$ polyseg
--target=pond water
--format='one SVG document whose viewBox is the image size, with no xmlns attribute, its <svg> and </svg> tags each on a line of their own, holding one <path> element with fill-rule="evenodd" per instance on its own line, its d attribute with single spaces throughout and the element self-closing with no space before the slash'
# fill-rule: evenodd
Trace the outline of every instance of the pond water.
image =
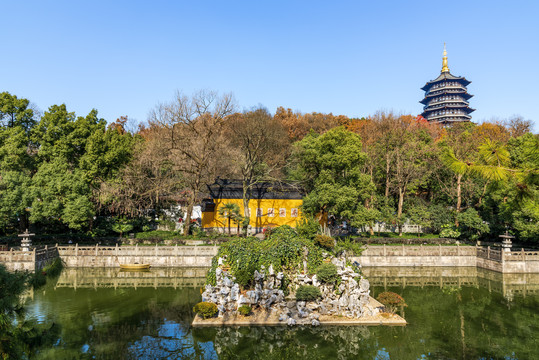
<svg viewBox="0 0 539 360">
<path fill-rule="evenodd" d="M 43 324 L 55 323 L 58 327 L 58 333 L 51 346 L 44 347 L 35 355 L 36 359 L 431 359 L 539 359 L 539 275 L 517 275 L 509 276 L 475 269 L 419 268 L 370 268 L 363 271 L 372 284 L 372 296 L 388 289 L 401 294 L 409 306 L 401 310 L 409 325 L 405 327 L 333 327 L 301 328 L 273 327 L 191 329 L 192 307 L 199 301 L 204 269 L 156 269 L 143 273 L 127 273 L 111 269 L 64 269 L 59 278 L 49 282 L 46 286 L 28 295 L 26 302 L 27 316 Z"/>
</svg>

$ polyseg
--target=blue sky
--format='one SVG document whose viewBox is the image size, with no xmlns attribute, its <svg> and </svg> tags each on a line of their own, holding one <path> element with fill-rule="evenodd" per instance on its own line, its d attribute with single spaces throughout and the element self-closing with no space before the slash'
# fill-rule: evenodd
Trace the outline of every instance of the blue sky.
<svg viewBox="0 0 539 360">
<path fill-rule="evenodd" d="M 440 74 L 443 45 L 446 41 L 451 73 L 465 77 L 472 82 L 468 89 L 474 96 L 471 100 L 474 121 L 507 118 L 517 114 L 535 122 L 535 133 L 539 127 L 539 1 L 370 1 L 7 1 L 1 1 L 2 17 L 0 72 L 0 90 L 28 98 L 44 111 L 51 105 L 65 103 L 70 111 L 84 116 L 93 108 L 99 109 L 99 115 L 110 122 L 123 115 L 144 122 L 148 113 L 157 103 L 171 100 L 176 90 L 189 94 L 201 88 L 233 93 L 241 109 L 264 104 L 272 113 L 279 105 L 303 112 L 328 112 L 356 117 L 367 116 L 381 110 L 415 114 L 421 113 L 422 85 Z"/>
</svg>

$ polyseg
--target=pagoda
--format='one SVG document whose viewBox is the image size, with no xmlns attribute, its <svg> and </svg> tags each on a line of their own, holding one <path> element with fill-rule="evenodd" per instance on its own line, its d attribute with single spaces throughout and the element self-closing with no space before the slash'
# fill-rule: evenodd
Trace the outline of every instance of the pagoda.
<svg viewBox="0 0 539 360">
<path fill-rule="evenodd" d="M 421 102 L 424 106 L 424 112 L 420 115 L 430 122 L 448 125 L 459 122 L 466 122 L 471 120 L 470 113 L 476 110 L 471 108 L 468 101 L 473 95 L 468 94 L 466 86 L 472 83 L 463 77 L 454 76 L 449 72 L 447 57 L 447 52 L 444 44 L 443 58 L 441 74 L 434 80 L 427 82 L 421 89 L 425 91 L 425 97 Z"/>
</svg>

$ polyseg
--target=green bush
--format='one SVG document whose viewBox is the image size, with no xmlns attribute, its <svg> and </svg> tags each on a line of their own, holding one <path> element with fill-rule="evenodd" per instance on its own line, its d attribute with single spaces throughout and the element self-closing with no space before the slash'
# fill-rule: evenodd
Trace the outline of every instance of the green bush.
<svg viewBox="0 0 539 360">
<path fill-rule="evenodd" d="M 163 219 L 165 220 L 158 220 L 158 224 L 162 225 L 163 226 L 169 231 L 175 231 L 176 227 L 176 225 L 175 221 L 171 220 Z"/>
<path fill-rule="evenodd" d="M 319 230 L 320 226 L 319 222 L 313 217 L 305 217 L 297 224 L 296 229 L 298 235 L 302 237 L 310 239 L 314 239 L 317 234 Z"/>
<path fill-rule="evenodd" d="M 32 274 L 29 279 L 29 283 L 34 289 L 35 290 L 45 285 L 47 280 L 46 279 L 46 274 L 39 270 Z"/>
<path fill-rule="evenodd" d="M 245 289 L 253 285 L 253 275 L 255 270 L 259 271 L 263 265 L 267 270 L 271 264 L 276 272 L 293 273 L 303 270 L 303 262 L 306 253 L 308 272 L 312 274 L 321 263 L 323 259 L 322 255 L 323 251 L 320 247 L 314 245 L 313 241 L 298 236 L 295 230 L 288 226 L 283 226 L 273 229 L 272 234 L 262 241 L 253 237 L 243 238 L 235 238 L 221 245 L 217 254 L 212 261 L 212 266 L 206 278 L 209 284 L 215 285 L 215 271 L 218 265 L 216 260 L 220 257 L 226 258 L 231 270 L 232 275 L 236 277 L 236 282 Z M 286 290 L 285 281 L 280 289 Z"/>
<path fill-rule="evenodd" d="M 316 235 L 314 239 L 315 244 L 320 246 L 329 250 L 333 249 L 335 245 L 335 241 L 331 236 L 323 235 Z"/>
<path fill-rule="evenodd" d="M 218 312 L 217 305 L 213 303 L 207 302 L 199 302 L 194 306 L 193 311 L 203 318 L 203 319 L 207 319 L 215 316 Z"/>
<path fill-rule="evenodd" d="M 461 234 L 454 225 L 451 224 L 441 225 L 442 230 L 439 234 L 439 237 L 444 238 L 450 238 L 457 239 Z"/>
<path fill-rule="evenodd" d="M 311 301 L 316 300 L 316 299 L 321 297 L 322 295 L 320 291 L 317 287 L 310 285 L 305 285 L 299 287 L 296 292 L 296 300 L 301 301 Z"/>
<path fill-rule="evenodd" d="M 341 239 L 337 240 L 337 243 L 333 251 L 337 254 L 343 251 L 350 253 L 355 256 L 360 256 L 363 249 L 362 248 L 362 244 L 348 237 L 349 238 Z"/>
<path fill-rule="evenodd" d="M 150 240 L 156 242 L 167 240 L 175 239 L 179 238 L 178 234 L 175 232 L 166 231 L 160 230 L 156 230 L 152 231 L 144 232 L 140 233 L 136 233 L 135 238 L 137 239 L 146 240 Z"/>
<path fill-rule="evenodd" d="M 239 307 L 238 310 L 239 313 L 244 316 L 248 316 L 251 312 L 251 306 L 247 305 L 243 305 Z"/>
<path fill-rule="evenodd" d="M 55 260 L 43 268 L 42 271 L 43 274 L 50 277 L 54 277 L 58 276 L 61 272 L 63 268 L 63 264 L 61 259 L 60 258 L 56 258 Z"/>
<path fill-rule="evenodd" d="M 317 268 L 316 273 L 318 280 L 319 280 L 324 283 L 335 283 L 337 279 L 338 274 L 337 273 L 337 269 L 335 265 L 331 263 L 324 263 Z"/>
</svg>

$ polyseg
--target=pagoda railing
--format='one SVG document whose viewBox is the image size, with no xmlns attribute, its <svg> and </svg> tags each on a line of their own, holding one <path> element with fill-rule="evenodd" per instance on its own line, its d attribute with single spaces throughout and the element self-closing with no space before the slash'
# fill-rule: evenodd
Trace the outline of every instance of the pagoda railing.
<svg viewBox="0 0 539 360">
<path fill-rule="evenodd" d="M 432 105 L 430 104 L 425 107 L 425 109 L 429 108 L 430 109 L 434 109 L 451 106 L 454 107 L 468 107 L 469 105 L 469 104 L 464 102 L 464 105 L 463 103 L 459 103 L 449 102 L 443 101 L 445 102 L 439 102 L 434 105 Z"/>
<path fill-rule="evenodd" d="M 433 92 L 429 91 L 427 94 L 427 96 L 431 96 L 438 95 L 446 93 L 466 93 L 467 91 L 467 89 L 466 88 L 448 89 L 447 88 L 443 89 L 437 90 Z"/>
</svg>

